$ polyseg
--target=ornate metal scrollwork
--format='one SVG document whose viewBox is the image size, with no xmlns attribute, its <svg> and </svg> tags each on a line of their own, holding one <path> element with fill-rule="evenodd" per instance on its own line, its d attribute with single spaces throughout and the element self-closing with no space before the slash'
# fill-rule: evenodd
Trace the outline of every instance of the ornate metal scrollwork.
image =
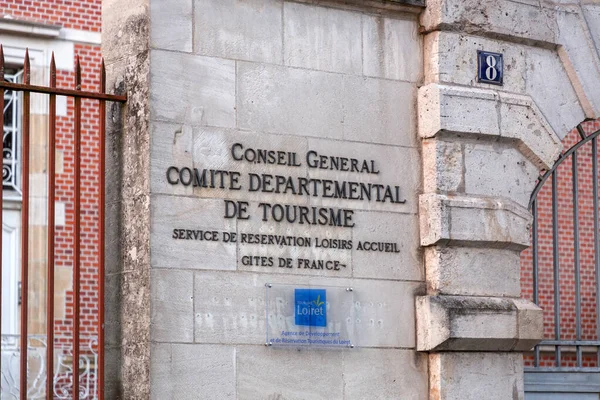
<svg viewBox="0 0 600 400">
<path fill-rule="evenodd" d="M 0 393 L 3 400 L 19 400 L 19 361 L 20 357 L 19 340 L 19 335 L 1 335 L 1 355 L 2 359 L 1 382 L 1 389 Z M 45 399 L 46 375 L 46 355 L 47 341 L 45 335 L 30 335 L 28 342 L 28 399 Z M 53 399 L 71 399 L 71 393 L 73 385 L 73 365 L 71 341 L 71 336 L 56 336 L 55 341 L 55 358 L 53 382 L 54 392 Z M 92 400 L 97 399 L 97 381 L 96 368 L 98 360 L 97 348 L 99 339 L 95 337 L 81 337 L 82 346 L 79 359 L 79 399 Z"/>
<path fill-rule="evenodd" d="M 2 173 L 3 185 L 20 193 L 19 182 L 19 151 L 21 127 L 20 100 L 18 91 L 6 90 L 4 96 L 4 110 L 3 133 L 3 152 Z M 18 82 L 21 76 L 23 71 L 12 74 L 5 74 L 5 80 L 12 82 Z"/>
</svg>

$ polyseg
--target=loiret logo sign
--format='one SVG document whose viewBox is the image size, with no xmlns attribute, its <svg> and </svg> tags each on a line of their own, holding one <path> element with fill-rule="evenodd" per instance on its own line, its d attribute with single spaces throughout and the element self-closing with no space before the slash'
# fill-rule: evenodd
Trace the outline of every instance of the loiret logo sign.
<svg viewBox="0 0 600 400">
<path fill-rule="evenodd" d="M 294 315 L 295 317 L 295 324 L 302 326 L 310 326 L 323 327 L 327 326 L 326 293 L 326 289 L 295 289 L 294 295 L 295 299 Z"/>
</svg>

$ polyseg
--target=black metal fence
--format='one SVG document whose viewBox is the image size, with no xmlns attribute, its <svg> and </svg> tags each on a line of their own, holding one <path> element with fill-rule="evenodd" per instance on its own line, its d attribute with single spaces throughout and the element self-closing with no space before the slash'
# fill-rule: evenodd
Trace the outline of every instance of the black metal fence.
<svg viewBox="0 0 600 400">
<path fill-rule="evenodd" d="M 553 167 L 541 176 L 530 200 L 529 207 L 533 215 L 531 259 L 532 265 L 532 300 L 544 309 L 545 339 L 535 347 L 528 369 L 539 371 L 568 372 L 585 371 L 600 371 L 600 299 L 597 295 L 600 291 L 600 243 L 598 197 L 598 140 L 600 129 L 587 136 L 585 127 L 581 125 L 577 126 L 578 141 L 561 155 Z"/>
</svg>

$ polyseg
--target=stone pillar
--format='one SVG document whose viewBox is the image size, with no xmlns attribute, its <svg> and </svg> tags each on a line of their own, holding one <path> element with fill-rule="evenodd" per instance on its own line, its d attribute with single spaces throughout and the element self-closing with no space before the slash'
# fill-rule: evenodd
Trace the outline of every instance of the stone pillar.
<svg viewBox="0 0 600 400">
<path fill-rule="evenodd" d="M 149 0 L 104 0 L 103 4 L 102 51 L 106 64 L 107 90 L 113 93 L 127 94 L 128 100 L 125 106 L 110 103 L 107 110 L 106 231 L 106 289 L 105 308 L 106 358 L 104 366 L 106 378 L 105 399 L 148 399 L 150 390 L 149 362 L 150 354 L 149 332 L 150 328 L 150 259 L 149 236 L 150 232 L 149 183 L 149 6 Z"/>
<path fill-rule="evenodd" d="M 527 351 L 543 337 L 542 309 L 520 298 L 520 276 L 519 253 L 529 245 L 530 216 L 528 202 L 540 169 L 551 168 L 561 149 L 560 138 L 587 116 L 598 116 L 586 94 L 596 96 L 576 83 L 591 80 L 590 73 L 564 60 L 585 48 L 593 63 L 598 59 L 579 7 L 560 7 L 550 3 L 530 4 L 501 1 L 430 0 L 421 16 L 421 29 L 424 34 L 425 80 L 419 91 L 419 134 L 422 140 L 423 186 L 419 211 L 428 295 L 416 299 L 417 350 L 429 352 L 430 399 L 523 399 L 523 362 L 520 352 Z M 502 53 L 504 57 L 504 86 L 498 86 L 477 82 L 477 50 Z M 569 46 L 578 34 L 581 49 Z M 569 34 L 565 33 L 566 19 L 573 23 Z"/>
</svg>

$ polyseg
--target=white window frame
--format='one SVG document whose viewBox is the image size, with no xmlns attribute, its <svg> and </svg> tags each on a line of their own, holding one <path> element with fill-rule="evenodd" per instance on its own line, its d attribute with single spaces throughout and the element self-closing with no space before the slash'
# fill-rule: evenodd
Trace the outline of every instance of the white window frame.
<svg viewBox="0 0 600 400">
<path fill-rule="evenodd" d="M 21 181 L 21 170 L 20 159 L 22 131 L 22 117 L 21 106 L 22 96 L 19 91 L 5 90 L 4 99 L 4 112 L 6 113 L 11 105 L 12 118 L 9 124 L 5 125 L 3 120 L 3 135 L 2 139 L 5 143 L 7 136 L 10 136 L 10 147 L 4 147 L 2 167 L 3 185 L 7 189 L 15 191 L 19 197 L 22 195 L 20 187 Z M 17 73 L 11 74 L 5 73 L 5 80 L 15 83 L 22 81 L 23 69 L 18 69 Z"/>
</svg>

